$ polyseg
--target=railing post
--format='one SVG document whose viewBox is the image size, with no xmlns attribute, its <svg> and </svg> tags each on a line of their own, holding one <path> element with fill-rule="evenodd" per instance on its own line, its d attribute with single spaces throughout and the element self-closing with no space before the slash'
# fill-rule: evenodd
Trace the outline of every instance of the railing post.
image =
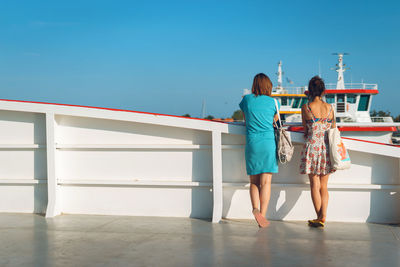
<svg viewBox="0 0 400 267">
<path fill-rule="evenodd" d="M 53 113 L 46 113 L 46 145 L 47 155 L 46 153 L 47 159 L 47 174 L 48 196 L 48 202 L 46 212 L 46 217 L 53 217 L 60 214 L 59 203 L 59 195 L 57 182 L 56 177 L 56 166 L 55 168 L 56 163 L 55 156 L 56 152 L 55 141 L 55 117 Z"/>
<path fill-rule="evenodd" d="M 212 222 L 217 223 L 221 220 L 222 216 L 223 197 L 222 184 L 222 147 L 221 132 L 212 131 L 212 158 L 213 180 L 213 209 Z"/>
</svg>

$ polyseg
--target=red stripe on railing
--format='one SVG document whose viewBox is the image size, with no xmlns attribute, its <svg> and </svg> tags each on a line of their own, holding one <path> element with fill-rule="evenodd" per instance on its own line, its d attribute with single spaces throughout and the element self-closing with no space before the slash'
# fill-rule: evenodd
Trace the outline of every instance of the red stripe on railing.
<svg viewBox="0 0 400 267">
<path fill-rule="evenodd" d="M 376 144 L 390 146 L 398 148 L 400 148 L 400 146 L 397 145 L 384 143 L 372 141 L 359 139 L 347 137 L 341 137 L 341 138 L 350 140 L 363 142 Z"/>
<path fill-rule="evenodd" d="M 0 99 L 0 101 L 14 102 L 27 103 L 43 104 L 52 105 L 66 106 L 75 107 L 79 107 L 97 109 L 107 110 L 114 111 L 130 112 L 133 113 L 144 114 L 160 116 L 174 117 L 187 119 L 198 120 L 220 123 L 223 123 L 228 124 L 230 123 L 219 121 L 214 121 L 205 119 L 197 118 L 186 117 L 174 115 L 164 114 L 137 111 L 118 109 L 107 108 L 101 107 L 85 106 L 81 105 L 67 104 L 54 103 L 44 102 L 32 101 L 18 100 Z M 346 137 L 341 138 L 357 141 L 377 144 L 391 146 L 400 148 L 400 146 L 371 141 L 364 140 Z M 304 133 L 303 128 L 304 127 L 301 127 L 291 126 L 289 130 L 289 131 L 294 132 Z"/>
<path fill-rule="evenodd" d="M 347 94 L 345 93 L 352 94 L 378 94 L 379 92 L 378 90 L 374 89 L 326 89 L 325 92 L 327 94 Z M 303 93 L 307 95 L 309 94 L 308 90 Z"/>
<path fill-rule="evenodd" d="M 397 131 L 396 127 L 392 126 L 376 126 L 378 127 L 370 126 L 339 126 L 339 130 L 342 131 L 391 131 L 393 132 Z"/>
<path fill-rule="evenodd" d="M 329 94 L 343 94 L 350 93 L 363 94 L 361 93 L 368 94 L 378 94 L 379 92 L 378 90 L 374 89 L 328 89 L 324 91 L 326 92 L 324 93 Z"/>
<path fill-rule="evenodd" d="M 219 121 L 215 121 L 206 119 L 198 118 L 186 117 L 174 115 L 164 114 L 155 113 L 139 111 L 126 110 L 122 109 L 117 109 L 100 107 L 88 106 L 70 104 L 66 104 L 54 103 L 44 102 L 32 101 L 18 100 L 0 99 L 0 101 L 14 102 L 25 103 L 44 104 L 49 105 L 68 106 L 71 107 L 81 107 L 86 108 L 97 109 L 113 111 L 128 112 L 142 114 L 154 115 L 159 116 L 163 116 L 180 118 L 196 120 L 197 120 L 220 123 L 229 124 L 228 122 Z"/>
</svg>

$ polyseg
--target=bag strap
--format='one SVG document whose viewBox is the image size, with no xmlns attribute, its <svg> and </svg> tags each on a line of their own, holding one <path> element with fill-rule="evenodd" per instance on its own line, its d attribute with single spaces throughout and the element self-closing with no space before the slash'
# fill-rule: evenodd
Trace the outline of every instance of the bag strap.
<svg viewBox="0 0 400 267">
<path fill-rule="evenodd" d="M 335 124 L 336 129 L 337 128 L 336 121 L 336 114 L 335 107 L 334 109 L 331 103 L 331 109 L 333 112 L 333 120 L 331 126 L 331 128 L 334 128 L 332 126 Z M 328 117 L 329 119 L 329 116 Z"/>
<path fill-rule="evenodd" d="M 274 122 L 274 123 L 278 129 L 281 127 L 282 127 L 282 123 L 280 117 L 279 109 L 278 104 L 276 99 L 274 98 L 275 105 L 278 117 L 280 127 L 278 127 L 274 119 L 273 118 Z"/>
</svg>

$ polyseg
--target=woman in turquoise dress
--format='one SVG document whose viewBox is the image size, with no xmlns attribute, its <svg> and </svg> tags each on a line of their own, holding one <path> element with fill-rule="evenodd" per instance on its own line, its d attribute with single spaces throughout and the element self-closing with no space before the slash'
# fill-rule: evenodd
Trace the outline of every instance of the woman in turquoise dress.
<svg viewBox="0 0 400 267">
<path fill-rule="evenodd" d="M 276 155 L 276 143 L 274 133 L 273 123 L 278 117 L 274 99 L 271 96 L 272 84 L 267 75 L 260 73 L 255 76 L 252 87 L 252 94 L 245 95 L 239 105 L 244 114 L 246 125 L 246 144 L 245 151 L 246 167 L 247 173 L 250 177 L 250 194 L 253 211 L 256 220 L 260 227 L 266 227 L 269 223 L 266 217 L 267 210 L 270 197 L 272 173 L 278 173 L 278 163 Z"/>
</svg>

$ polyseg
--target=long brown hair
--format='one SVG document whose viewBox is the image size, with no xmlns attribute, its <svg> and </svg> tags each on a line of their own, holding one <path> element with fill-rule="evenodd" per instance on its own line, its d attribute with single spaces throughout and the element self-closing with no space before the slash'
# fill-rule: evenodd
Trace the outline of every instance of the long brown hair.
<svg viewBox="0 0 400 267">
<path fill-rule="evenodd" d="M 272 83 L 268 76 L 263 73 L 258 73 L 254 78 L 252 88 L 252 93 L 256 96 L 261 95 L 265 95 L 270 96 L 272 91 Z"/>
<path fill-rule="evenodd" d="M 317 96 L 322 96 L 325 90 L 325 85 L 323 79 L 318 76 L 313 76 L 309 82 L 308 89 L 308 95 L 312 102 Z"/>
</svg>

